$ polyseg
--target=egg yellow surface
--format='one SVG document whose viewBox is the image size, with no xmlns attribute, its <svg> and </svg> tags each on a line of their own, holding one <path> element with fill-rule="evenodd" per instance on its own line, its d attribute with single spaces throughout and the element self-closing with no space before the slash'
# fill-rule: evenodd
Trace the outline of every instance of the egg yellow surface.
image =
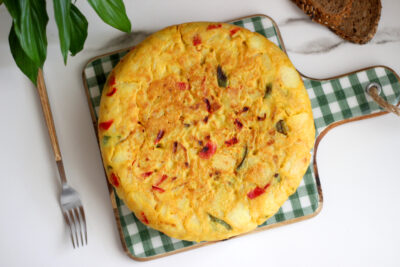
<svg viewBox="0 0 400 267">
<path fill-rule="evenodd" d="M 275 45 L 261 35 L 230 24 L 201 22 L 171 26 L 153 34 L 126 55 L 110 74 L 102 94 L 98 130 L 103 161 L 109 181 L 115 188 L 118 195 L 142 222 L 174 238 L 195 241 L 208 241 L 225 239 L 254 229 L 276 213 L 280 207 L 297 188 L 309 164 L 310 150 L 314 145 L 315 132 L 310 101 L 300 76 L 284 53 Z"/>
</svg>

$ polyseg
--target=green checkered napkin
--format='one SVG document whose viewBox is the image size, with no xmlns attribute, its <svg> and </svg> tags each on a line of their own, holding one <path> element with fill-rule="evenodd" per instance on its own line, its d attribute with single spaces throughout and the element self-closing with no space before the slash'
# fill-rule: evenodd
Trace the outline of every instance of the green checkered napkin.
<svg viewBox="0 0 400 267">
<path fill-rule="evenodd" d="M 311 101 L 317 134 L 317 136 L 330 124 L 346 119 L 374 113 L 381 111 L 379 107 L 365 92 L 365 86 L 371 82 L 377 82 L 381 84 L 383 98 L 391 103 L 398 103 L 400 98 L 400 85 L 394 73 L 385 67 L 376 67 L 333 80 L 319 81 L 303 78 L 308 93 Z M 196 243 L 174 239 L 167 236 L 142 224 L 115 194 L 116 201 L 124 242 L 129 252 L 133 258 L 145 258 L 162 254 L 195 245 Z M 319 206 L 320 196 L 317 189 L 317 179 L 314 174 L 313 168 L 309 167 L 297 191 L 289 198 L 275 215 L 258 227 L 262 227 L 313 214 Z M 102 88 L 110 71 L 129 50 L 100 58 L 88 63 L 84 70 L 85 77 L 91 102 L 97 118 Z M 236 21 L 232 23 L 262 34 L 281 48 L 281 42 L 273 23 L 268 17 L 256 16 L 251 18 Z"/>
</svg>

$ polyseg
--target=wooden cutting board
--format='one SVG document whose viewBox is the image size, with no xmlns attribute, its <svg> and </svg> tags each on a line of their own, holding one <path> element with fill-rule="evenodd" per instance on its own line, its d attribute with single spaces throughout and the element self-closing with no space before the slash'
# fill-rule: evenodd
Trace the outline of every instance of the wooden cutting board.
<svg viewBox="0 0 400 267">
<path fill-rule="evenodd" d="M 309 167 L 297 191 L 288 199 L 277 213 L 254 231 L 255 232 L 304 220 L 317 215 L 322 208 L 323 198 L 316 160 L 316 155 L 320 141 L 330 129 L 348 122 L 370 118 L 386 114 L 372 99 L 365 91 L 365 87 L 372 82 L 378 82 L 382 87 L 381 96 L 390 103 L 399 105 L 400 96 L 400 77 L 391 69 L 384 66 L 373 66 L 368 68 L 325 79 L 315 79 L 301 75 L 310 98 L 313 111 L 316 130 L 316 142 L 313 151 L 313 157 Z M 141 223 L 116 194 L 113 188 L 109 185 L 110 196 L 123 247 L 128 256 L 136 260 L 149 260 L 203 246 L 214 242 L 204 242 L 198 243 L 173 239 Z M 132 47 L 91 58 L 85 66 L 83 72 L 83 81 L 93 122 L 95 132 L 97 137 L 97 119 L 102 89 L 111 70 Z M 275 22 L 269 17 L 265 15 L 254 15 L 229 22 L 231 23 L 255 31 L 265 36 L 286 52 L 279 30 Z"/>
</svg>

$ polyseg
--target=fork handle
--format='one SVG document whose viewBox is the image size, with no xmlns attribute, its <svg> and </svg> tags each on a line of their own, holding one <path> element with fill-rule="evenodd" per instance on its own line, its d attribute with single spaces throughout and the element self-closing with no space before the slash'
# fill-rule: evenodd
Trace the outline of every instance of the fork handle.
<svg viewBox="0 0 400 267">
<path fill-rule="evenodd" d="M 38 73 L 37 84 L 37 88 L 41 104 L 44 117 L 48 130 L 49 135 L 55 158 L 60 176 L 62 183 L 66 183 L 66 178 L 64 169 L 62 161 L 62 158 L 59 146 L 57 137 L 53 118 L 48 98 L 47 91 L 43 75 L 42 69 L 39 69 Z"/>
</svg>

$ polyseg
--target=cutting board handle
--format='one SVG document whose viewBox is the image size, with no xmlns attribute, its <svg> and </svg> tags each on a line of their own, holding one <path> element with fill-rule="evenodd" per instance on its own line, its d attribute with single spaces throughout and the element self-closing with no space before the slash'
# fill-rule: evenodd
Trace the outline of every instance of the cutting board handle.
<svg viewBox="0 0 400 267">
<path fill-rule="evenodd" d="M 380 95 L 382 91 L 380 84 L 372 82 L 367 86 L 366 91 L 373 99 L 379 106 L 387 111 L 395 114 L 396 115 L 400 116 L 400 108 L 393 105 L 384 100 Z"/>
</svg>

